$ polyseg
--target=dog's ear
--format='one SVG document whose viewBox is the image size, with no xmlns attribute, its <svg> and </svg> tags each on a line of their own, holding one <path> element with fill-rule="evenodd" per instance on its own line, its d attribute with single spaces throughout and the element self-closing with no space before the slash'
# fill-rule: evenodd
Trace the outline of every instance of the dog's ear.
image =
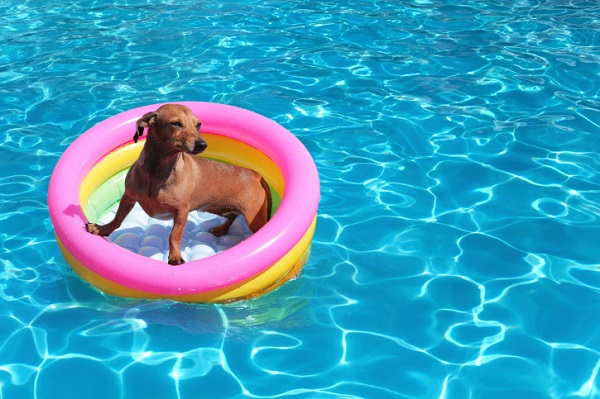
<svg viewBox="0 0 600 399">
<path fill-rule="evenodd" d="M 158 115 L 156 112 L 149 112 L 142 116 L 137 122 L 137 129 L 133 139 L 136 144 L 139 138 L 139 137 L 143 136 L 144 130 L 145 128 L 149 127 L 155 123 L 157 119 Z"/>
</svg>

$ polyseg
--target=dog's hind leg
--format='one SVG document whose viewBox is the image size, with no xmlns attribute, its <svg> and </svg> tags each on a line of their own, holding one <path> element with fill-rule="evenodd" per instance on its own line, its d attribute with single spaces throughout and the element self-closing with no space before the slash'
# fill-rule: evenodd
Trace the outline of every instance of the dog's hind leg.
<svg viewBox="0 0 600 399">
<path fill-rule="evenodd" d="M 254 207 L 246 209 L 243 215 L 248 224 L 249 229 L 254 233 L 255 233 L 265 225 L 270 219 L 270 214 L 272 210 L 272 194 L 269 187 L 264 179 L 261 179 L 261 184 L 264 190 L 265 196 L 262 203 L 254 203 Z"/>
<path fill-rule="evenodd" d="M 235 220 L 237 216 L 236 214 L 232 213 L 228 213 L 223 215 L 222 216 L 226 218 L 225 222 L 218 226 L 214 227 L 209 230 L 210 233 L 217 237 L 221 237 L 227 233 L 230 227 Z"/>
</svg>

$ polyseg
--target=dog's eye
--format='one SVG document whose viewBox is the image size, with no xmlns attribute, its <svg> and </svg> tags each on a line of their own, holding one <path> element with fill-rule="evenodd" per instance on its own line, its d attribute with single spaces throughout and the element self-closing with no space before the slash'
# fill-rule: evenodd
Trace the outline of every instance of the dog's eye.
<svg viewBox="0 0 600 399">
<path fill-rule="evenodd" d="M 201 123 L 198 123 L 197 126 L 196 125 L 198 131 L 200 131 L 201 125 Z"/>
<path fill-rule="evenodd" d="M 183 126 L 181 122 L 178 121 L 174 121 L 170 123 L 170 125 L 176 128 L 182 128 Z"/>
</svg>

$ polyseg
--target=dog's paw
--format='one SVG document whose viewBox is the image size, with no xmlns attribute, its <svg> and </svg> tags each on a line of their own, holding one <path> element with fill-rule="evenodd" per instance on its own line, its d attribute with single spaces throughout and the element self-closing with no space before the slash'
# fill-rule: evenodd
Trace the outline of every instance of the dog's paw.
<svg viewBox="0 0 600 399">
<path fill-rule="evenodd" d="M 94 223 L 86 223 L 85 227 L 86 231 L 92 234 L 96 235 L 100 235 L 100 230 L 98 225 Z"/>
<path fill-rule="evenodd" d="M 169 264 L 175 266 L 181 265 L 185 263 L 184 259 L 180 256 L 169 256 L 168 261 Z"/>
<path fill-rule="evenodd" d="M 115 229 L 111 229 L 109 225 L 99 225 L 95 223 L 86 223 L 85 227 L 86 231 L 92 234 L 105 237 L 105 236 L 109 236 L 114 230 Z"/>
</svg>

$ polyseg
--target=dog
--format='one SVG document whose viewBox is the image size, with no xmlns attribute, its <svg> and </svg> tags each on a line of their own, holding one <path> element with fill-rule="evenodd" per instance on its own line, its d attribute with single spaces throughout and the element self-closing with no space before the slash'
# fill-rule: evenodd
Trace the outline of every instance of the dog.
<svg viewBox="0 0 600 399">
<path fill-rule="evenodd" d="M 137 202 L 149 216 L 160 219 L 173 218 L 174 224 L 169 237 L 169 249 L 168 264 L 181 265 L 185 262 L 181 254 L 181 241 L 190 211 L 196 210 L 213 213 L 225 217 L 224 223 L 209 230 L 215 236 L 225 235 L 238 215 L 243 215 L 251 232 L 256 232 L 266 224 L 270 216 L 272 207 L 272 194 L 266 181 L 255 171 L 238 166 L 202 158 L 196 156 L 206 150 L 207 144 L 200 134 L 201 122 L 188 107 L 178 104 L 165 104 L 155 111 L 144 114 L 137 122 L 137 129 L 133 138 L 136 143 L 147 127 L 147 138 L 139 157 L 127 173 L 124 192 L 113 220 L 104 226 L 88 222 L 85 227 L 89 233 L 102 236 L 108 236 L 121 225 Z"/>
</svg>

